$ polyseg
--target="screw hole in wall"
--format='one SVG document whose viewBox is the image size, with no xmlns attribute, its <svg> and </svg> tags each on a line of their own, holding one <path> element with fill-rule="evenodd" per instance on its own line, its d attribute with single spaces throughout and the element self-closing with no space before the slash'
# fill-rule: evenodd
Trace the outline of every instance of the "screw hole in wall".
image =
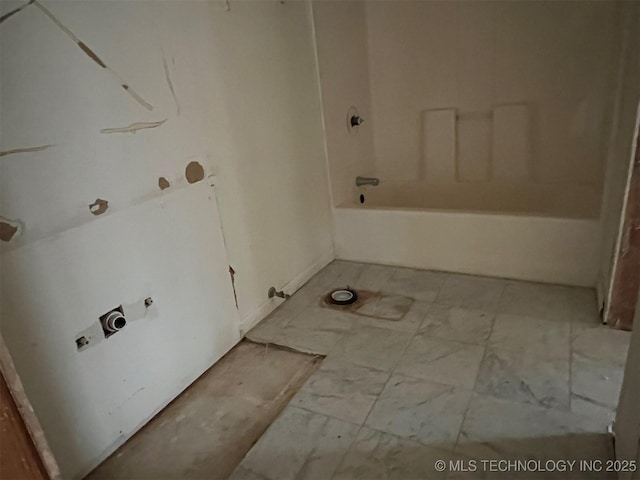
<svg viewBox="0 0 640 480">
<path fill-rule="evenodd" d="M 362 193 L 359 197 L 360 203 L 363 204 L 365 203 L 365 198 L 363 194 Z"/>
</svg>

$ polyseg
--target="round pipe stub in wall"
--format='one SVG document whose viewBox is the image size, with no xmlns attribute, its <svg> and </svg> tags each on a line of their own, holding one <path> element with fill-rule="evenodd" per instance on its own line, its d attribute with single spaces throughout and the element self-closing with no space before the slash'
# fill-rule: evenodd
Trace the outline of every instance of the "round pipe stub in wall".
<svg viewBox="0 0 640 480">
<path fill-rule="evenodd" d="M 120 311 L 115 310 L 110 312 L 109 312 L 103 320 L 103 328 L 106 333 L 115 333 L 123 328 L 126 324 L 126 320 L 124 316 Z"/>
<path fill-rule="evenodd" d="M 326 295 L 325 300 L 328 304 L 341 306 L 344 305 L 350 305 L 356 302 L 358 298 L 358 296 L 356 292 L 348 287 L 333 290 Z"/>
<path fill-rule="evenodd" d="M 364 120 L 360 115 L 356 106 L 350 106 L 347 112 L 346 119 L 347 128 L 350 133 L 355 134 L 358 132 L 358 127 L 361 126 Z"/>
</svg>

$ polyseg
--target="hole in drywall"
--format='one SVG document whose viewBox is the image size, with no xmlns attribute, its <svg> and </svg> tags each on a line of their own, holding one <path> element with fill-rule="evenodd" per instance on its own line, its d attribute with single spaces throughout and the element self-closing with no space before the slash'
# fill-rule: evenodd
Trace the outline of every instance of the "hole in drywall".
<svg viewBox="0 0 640 480">
<path fill-rule="evenodd" d="M 362 193 L 359 197 L 359 200 L 361 204 L 364 204 L 365 202 L 365 198 L 363 194 Z"/>
<path fill-rule="evenodd" d="M 89 205 L 90 212 L 94 215 L 100 215 L 104 213 L 105 213 L 108 208 L 108 201 L 101 199 L 97 198 L 95 202 Z"/>
<path fill-rule="evenodd" d="M 160 189 L 160 190 L 164 190 L 170 187 L 170 183 L 166 177 L 159 177 L 158 181 L 158 185 Z"/>
<path fill-rule="evenodd" d="M 191 161 L 187 166 L 185 172 L 186 180 L 191 184 L 201 181 L 204 177 L 204 170 L 201 164 L 195 161 Z"/>
<path fill-rule="evenodd" d="M 0 241 L 8 242 L 12 240 L 14 236 L 18 233 L 19 227 L 18 225 L 5 219 L 0 220 Z"/>
</svg>

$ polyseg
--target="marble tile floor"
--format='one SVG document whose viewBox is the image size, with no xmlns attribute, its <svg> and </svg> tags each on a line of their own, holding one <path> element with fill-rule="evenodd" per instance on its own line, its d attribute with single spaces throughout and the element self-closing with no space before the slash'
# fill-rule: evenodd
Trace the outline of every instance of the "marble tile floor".
<svg viewBox="0 0 640 480">
<path fill-rule="evenodd" d="M 572 472 L 500 472 L 495 460 L 605 460 L 613 457 L 612 440 L 606 428 L 613 421 L 630 334 L 600 325 L 594 290 L 588 289 L 339 261 L 333 261 L 247 335 L 247 339 L 327 356 L 320 367 L 307 381 L 276 420 L 243 459 L 230 478 L 234 480 L 336 479 L 525 478 L 608 478 L 601 472 L 581 471 L 576 463 Z M 321 299 L 330 289 L 347 286 L 414 298 L 411 309 L 398 321 L 365 317 L 323 307 Z M 475 461 L 475 472 L 451 472 L 452 464 L 470 469 Z M 435 468 L 436 459 L 447 462 L 443 472 Z"/>
</svg>

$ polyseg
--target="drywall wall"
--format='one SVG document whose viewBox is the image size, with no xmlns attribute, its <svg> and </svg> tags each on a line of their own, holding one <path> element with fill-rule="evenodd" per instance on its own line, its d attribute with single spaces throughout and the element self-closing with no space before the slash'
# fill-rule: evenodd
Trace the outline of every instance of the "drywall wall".
<svg viewBox="0 0 640 480">
<path fill-rule="evenodd" d="M 621 24 L 620 34 L 622 47 L 619 56 L 619 64 L 616 72 L 617 96 L 612 115 L 613 130 L 610 138 L 606 165 L 604 171 L 605 183 L 601 210 L 602 232 L 600 260 L 601 265 L 598 281 L 599 305 L 605 304 L 610 291 L 621 225 L 622 209 L 624 204 L 633 153 L 633 140 L 637 127 L 640 104 L 640 5 L 636 2 L 625 2 L 620 10 Z"/>
<path fill-rule="evenodd" d="M 332 1 L 313 1 L 313 13 L 319 74 L 322 93 L 322 106 L 328 158 L 331 175 L 332 201 L 335 206 L 353 198 L 355 191 L 355 176 L 370 176 L 374 175 L 373 134 L 373 120 L 370 102 L 369 74 L 367 64 L 366 27 L 364 13 L 364 2 L 360 1 L 338 2 Z M 349 128 L 347 117 L 351 107 L 355 107 L 357 112 L 364 120 L 363 125 L 353 128 Z"/>
<path fill-rule="evenodd" d="M 366 2 L 366 13 L 370 78 L 374 128 L 376 167 L 381 178 L 399 180 L 431 179 L 428 163 L 425 170 L 424 142 L 452 142 L 446 134 L 432 141 L 423 129 L 424 113 L 451 108 L 456 114 L 455 137 L 456 177 L 448 181 L 526 181 L 599 184 L 607 137 L 604 114 L 611 89 L 607 74 L 613 63 L 616 4 L 612 2 L 408 2 Z M 444 178 L 436 176 L 434 181 L 443 182 Z M 438 125 L 448 125 L 445 117 Z"/>
<path fill-rule="evenodd" d="M 282 300 L 267 300 L 266 293 L 271 285 L 291 293 L 333 258 L 329 185 L 323 139 L 322 120 L 314 52 L 310 6 L 308 2 L 252 1 L 247 2 L 230 0 L 231 10 L 225 15 L 214 14 L 212 54 L 216 60 L 214 78 L 222 78 L 216 86 L 217 94 L 224 102 L 227 118 L 208 127 L 210 133 L 226 122 L 229 145 L 222 145 L 214 151 L 219 176 L 220 208 L 229 257 L 234 270 L 243 332 L 254 325 Z M 199 66 L 195 65 L 191 75 L 197 75 Z M 217 108 L 210 115 L 217 117 Z"/>
<path fill-rule="evenodd" d="M 196 161 L 218 176 L 218 195 L 229 257 L 234 269 L 241 318 L 251 318 L 263 307 L 268 286 L 282 287 L 308 267 L 331 259 L 330 215 L 319 102 L 308 5 L 300 2 L 235 2 L 228 12 L 225 1 L 179 5 L 168 1 L 154 7 L 138 2 L 122 4 L 71 2 L 52 2 L 51 7 L 69 28 L 132 87 L 127 92 L 111 74 L 98 66 L 41 12 L 31 6 L 3 22 L 3 83 L 2 150 L 54 144 L 45 151 L 3 156 L 2 216 L 26 225 L 17 243 L 28 242 L 85 221 L 87 205 L 99 197 L 110 201 L 109 209 L 117 209 L 158 189 L 159 176 L 171 182 L 184 176 L 187 163 Z M 103 129 L 125 127 L 137 122 L 165 121 L 161 126 L 139 130 L 135 133 L 99 133 Z M 127 93 L 134 89 L 155 107 L 149 112 Z M 23 32 L 32 30 L 39 32 L 25 40 Z M 78 176 L 91 175 L 92 181 L 79 181 Z M 7 11 L 16 3 L 2 2 Z"/>
<path fill-rule="evenodd" d="M 226 258 L 213 189 L 205 182 L 184 187 L 60 233 L 12 250 L 2 255 L 2 332 L 25 388 L 60 466 L 63 478 L 76 478 L 84 475 L 192 382 L 239 340 L 238 317 L 226 268 Z M 127 322 L 123 329 L 108 338 L 104 338 L 98 317 L 122 304 Z M 81 350 L 77 350 L 76 339 L 85 337 L 89 343 Z M 154 304 L 145 308 L 145 298 L 151 298 Z"/>
<path fill-rule="evenodd" d="M 38 282 L 11 286 L 11 293 L 20 290 L 22 307 L 3 308 L 1 328 L 26 386 L 67 479 L 84 474 L 225 350 L 210 339 L 213 333 L 233 342 L 279 303 L 265 295 L 270 286 L 292 290 L 332 259 L 330 206 L 309 4 L 302 2 L 90 2 L 45 1 L 32 3 L 1 2 L 1 140 L 0 243 L 3 275 L 23 256 L 28 267 L 20 273 L 29 280 L 56 267 L 64 271 L 65 285 L 49 284 L 43 275 Z M 111 307 L 144 299 L 151 289 L 165 292 L 156 305 L 158 318 L 136 321 L 129 330 L 78 353 L 75 348 L 75 335 Z M 170 196 L 205 188 L 205 196 L 187 198 L 153 235 L 130 218 L 136 207 L 158 200 L 157 209 L 168 208 Z M 114 354 L 133 363 L 125 375 L 109 372 L 96 392 L 83 386 Z M 122 219 L 121 250 L 109 249 L 95 233 L 110 217 Z M 151 330 L 155 322 L 180 326 L 180 334 Z M 126 266 L 135 266 L 135 278 L 118 281 Z M 38 314 L 46 307 L 40 299 L 50 301 L 55 313 L 45 318 Z M 45 402 L 49 396 L 67 406 L 57 411 Z M 175 260 L 190 258 L 191 270 L 176 267 Z M 226 253 L 212 240 L 222 230 Z M 143 382 L 155 379 L 153 386 L 137 393 Z M 59 327 L 53 339 L 44 334 Z M 109 395 L 97 401 L 100 391 Z"/>
</svg>

